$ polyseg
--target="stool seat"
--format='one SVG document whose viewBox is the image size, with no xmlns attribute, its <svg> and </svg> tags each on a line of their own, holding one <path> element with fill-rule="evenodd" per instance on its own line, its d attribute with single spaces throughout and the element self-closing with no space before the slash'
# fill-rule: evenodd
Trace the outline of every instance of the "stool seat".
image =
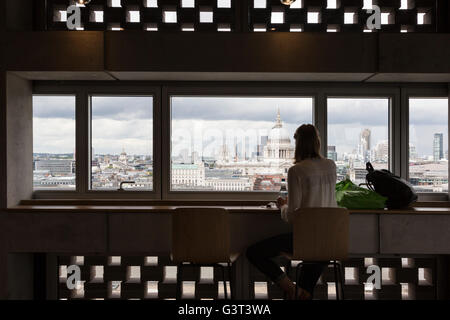
<svg viewBox="0 0 450 320">
<path fill-rule="evenodd" d="M 177 291 L 176 295 L 177 299 L 182 299 L 183 268 L 187 267 L 210 266 L 217 267 L 222 270 L 222 277 L 223 283 L 225 300 L 228 296 L 225 273 L 225 269 L 228 268 L 228 276 L 230 283 L 231 298 L 233 298 L 234 292 L 234 288 L 232 274 L 232 264 L 239 258 L 239 253 L 232 253 L 230 250 L 230 236 L 229 215 L 227 210 L 223 208 L 211 207 L 186 207 L 184 208 L 177 208 L 174 212 L 172 218 L 172 261 L 178 264 L 177 273 Z"/>
<path fill-rule="evenodd" d="M 281 255 L 292 261 L 293 260 L 301 261 L 296 268 L 296 289 L 299 285 L 299 272 L 304 265 L 316 263 L 326 263 L 333 266 L 336 289 L 336 300 L 344 299 L 344 281 L 342 267 L 339 261 L 345 260 L 348 255 L 349 233 L 349 214 L 347 209 L 341 208 L 303 208 L 299 209 L 294 212 L 293 227 L 293 253 L 282 252 Z"/>
</svg>

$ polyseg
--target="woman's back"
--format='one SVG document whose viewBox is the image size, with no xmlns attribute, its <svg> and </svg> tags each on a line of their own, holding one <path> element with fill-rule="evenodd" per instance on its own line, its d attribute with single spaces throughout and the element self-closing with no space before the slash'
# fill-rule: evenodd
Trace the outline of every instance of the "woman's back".
<svg viewBox="0 0 450 320">
<path fill-rule="evenodd" d="M 299 162 L 290 168 L 288 172 L 288 205 L 282 208 L 282 218 L 290 222 L 290 216 L 297 208 L 314 207 L 336 207 L 335 189 L 336 181 L 336 165 L 332 160 L 320 158 L 306 159 Z"/>
</svg>

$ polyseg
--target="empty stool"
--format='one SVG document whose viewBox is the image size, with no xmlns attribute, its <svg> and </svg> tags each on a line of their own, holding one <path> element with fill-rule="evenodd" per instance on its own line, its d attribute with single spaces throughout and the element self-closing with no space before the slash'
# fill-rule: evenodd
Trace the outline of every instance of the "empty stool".
<svg viewBox="0 0 450 320">
<path fill-rule="evenodd" d="M 230 281 L 231 298 L 234 298 L 234 287 L 232 277 L 232 263 L 237 259 L 238 255 L 230 253 L 230 233 L 229 218 L 227 210 L 220 208 L 191 208 L 179 208 L 175 210 L 172 219 L 172 260 L 178 264 L 177 281 L 177 289 L 176 298 L 181 300 L 182 292 L 182 280 L 183 268 L 187 266 L 217 266 L 221 268 L 224 287 L 224 293 L 225 299 L 228 299 L 227 289 L 225 275 L 225 267 L 221 263 L 226 264 Z"/>
<path fill-rule="evenodd" d="M 292 260 L 301 260 L 296 269 L 296 295 L 297 297 L 299 274 L 300 268 L 306 264 L 317 263 L 326 263 L 330 266 L 333 266 L 337 300 L 344 299 L 344 281 L 342 267 L 339 261 L 346 260 L 348 255 L 349 233 L 349 214 L 346 208 L 305 208 L 297 210 L 294 214 L 293 225 L 293 253 L 289 258 Z"/>
</svg>

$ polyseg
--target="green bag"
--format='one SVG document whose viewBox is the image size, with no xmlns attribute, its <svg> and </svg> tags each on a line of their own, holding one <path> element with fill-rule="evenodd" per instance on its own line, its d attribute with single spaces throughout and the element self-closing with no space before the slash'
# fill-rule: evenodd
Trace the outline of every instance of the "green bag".
<svg viewBox="0 0 450 320">
<path fill-rule="evenodd" d="M 363 188 L 357 186 L 349 180 L 347 180 L 340 182 L 336 184 L 336 197 L 337 203 L 339 207 L 343 207 L 349 209 L 384 209 L 386 202 L 387 198 L 384 197 L 373 191 Z"/>
</svg>

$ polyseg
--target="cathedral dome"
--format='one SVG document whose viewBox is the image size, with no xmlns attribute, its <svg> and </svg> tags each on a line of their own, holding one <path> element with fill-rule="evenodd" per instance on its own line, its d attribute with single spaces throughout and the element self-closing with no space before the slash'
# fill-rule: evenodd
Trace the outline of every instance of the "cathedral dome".
<svg viewBox="0 0 450 320">
<path fill-rule="evenodd" d="M 268 138 L 268 142 L 273 144 L 274 143 L 290 143 L 290 136 L 287 130 L 283 127 L 280 115 L 280 111 L 278 109 L 277 119 L 275 124 L 272 128 L 269 134 Z"/>
<path fill-rule="evenodd" d="M 273 143 L 273 142 L 282 143 L 290 143 L 290 139 L 289 134 L 286 129 L 285 129 L 281 127 L 273 127 L 270 132 L 269 135 L 268 140 Z"/>
</svg>

